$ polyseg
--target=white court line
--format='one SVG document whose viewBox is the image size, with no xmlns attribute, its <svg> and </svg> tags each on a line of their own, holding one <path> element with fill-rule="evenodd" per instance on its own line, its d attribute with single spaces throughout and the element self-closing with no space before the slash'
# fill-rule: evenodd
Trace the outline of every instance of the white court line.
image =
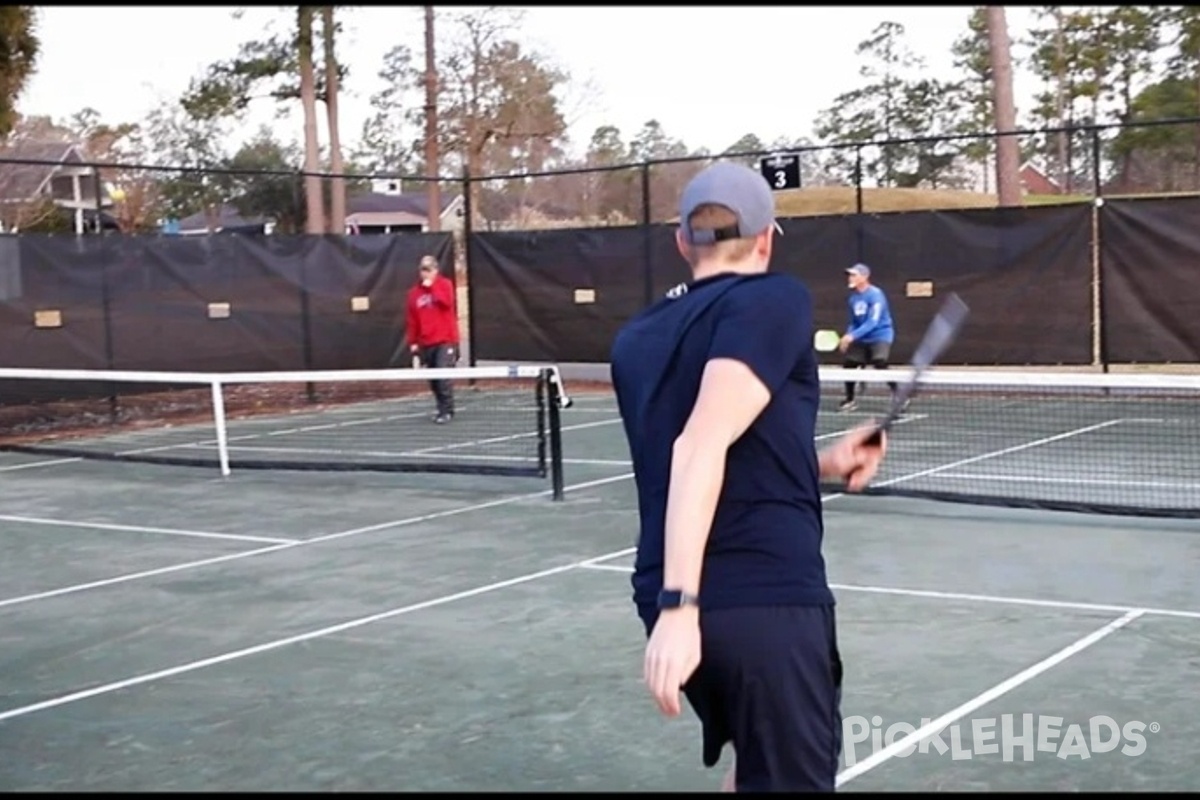
<svg viewBox="0 0 1200 800">
<path fill-rule="evenodd" d="M 0 608 L 111 586 L 207 566 L 225 563 L 286 550 L 430 521 L 551 495 L 553 490 L 543 490 L 538 492 L 510 496 L 491 501 L 360 527 L 284 544 L 172 565 L 59 588 L 0 600 Z M 578 491 L 628 479 L 633 473 L 619 475 L 565 486 L 564 492 Z"/>
<path fill-rule="evenodd" d="M 932 599 L 1028 606 L 1056 609 L 1128 614 L 1132 613 L 1188 619 L 1200 619 L 1200 611 L 1191 611 L 1162 608 L 1039 599 L 1009 596 L 912 589 L 846 584 L 830 584 L 830 588 L 841 591 L 884 594 Z"/>
<path fill-rule="evenodd" d="M 244 434 L 228 437 L 228 442 L 243 441 L 271 436 L 286 435 L 325 429 L 346 427 L 356 425 L 384 422 L 417 417 L 426 415 L 422 412 L 365 420 L 353 420 L 341 423 L 330 423 L 317 426 L 295 427 L 288 429 L 249 434 Z M 201 439 L 158 446 L 119 451 L 117 455 L 122 456 L 150 454 L 176 449 L 192 449 L 216 446 L 216 439 Z M 85 461 L 84 457 L 70 457 L 68 458 L 55 458 L 15 465 L 0 466 L 0 472 L 6 472 L 74 463 Z M 108 440 L 115 444 L 137 438 L 147 438 L 161 431 L 156 429 L 134 431 L 99 436 L 99 440 Z M 236 426 L 238 422 L 254 422 L 255 418 L 229 420 Z M 187 427 L 205 427 L 203 423 L 195 423 Z"/>
<path fill-rule="evenodd" d="M 1200 620 L 1200 611 L 1191 611 L 1161 608 L 1042 599 L 1000 595 L 996 595 L 847 584 L 829 583 L 831 590 L 855 593 L 882 594 L 907 597 L 953 601 L 1037 607 L 1064 610 L 1072 610 L 1122 614 L 1135 612 L 1148 615 Z M 606 564 L 593 560 L 580 565 L 581 569 L 616 572 L 629 574 L 633 572 L 632 567 L 614 564 Z M 611 554 L 603 558 L 608 560 L 632 554 L 635 548 L 616 554 Z"/>
<path fill-rule="evenodd" d="M 433 455 L 437 457 L 455 457 L 437 455 L 449 450 L 491 444 L 538 436 L 539 432 L 535 430 L 527 432 L 464 442 L 457 442 L 420 449 L 394 452 L 390 451 L 333 450 L 317 448 L 261 447 L 256 446 L 242 447 L 229 447 L 230 450 L 274 452 L 301 452 L 313 454 L 321 453 L 332 454 L 343 453 L 384 458 L 391 457 L 410 457 L 416 455 Z M 559 430 L 563 433 L 573 431 L 587 429 L 621 423 L 620 417 L 612 419 L 600 420 L 561 426 Z M 581 460 L 563 460 L 567 464 L 608 464 L 628 466 L 631 461 Z M 475 459 L 483 458 L 526 461 L 533 459 L 517 457 L 480 456 L 472 454 L 466 458 Z M 205 446 L 215 447 L 215 442 L 204 442 Z"/>
<path fill-rule="evenodd" d="M 1000 475 L 976 473 L 945 473 L 940 476 L 944 479 L 973 481 L 1030 483 L 1111 486 L 1195 490 L 1200 488 L 1200 483 L 1176 483 L 1160 481 L 1135 481 L 1115 475 L 1110 478 L 1088 478 L 1009 475 Z"/>
<path fill-rule="evenodd" d="M 610 571 L 626 573 L 633 573 L 633 567 L 620 565 L 606 564 L 593 560 L 592 562 L 581 564 L 579 568 L 601 571 Z M 632 548 L 612 557 L 614 558 L 632 554 L 636 552 L 636 548 Z"/>
<path fill-rule="evenodd" d="M 535 432 L 531 432 L 505 436 L 471 442 L 438 446 L 412 451 L 407 451 L 404 455 L 416 455 L 431 454 L 457 448 L 508 441 L 514 439 L 539 435 Z M 594 421 L 563 426 L 559 429 L 563 432 L 586 429 L 616 424 L 622 421 L 620 417 L 611 419 Z M 847 429 L 838 432 L 816 436 L 816 441 L 844 434 L 851 429 Z M 897 425 L 924 418 L 919 415 L 912 415 L 896 421 Z"/>
<path fill-rule="evenodd" d="M 47 459 L 20 464 L 0 466 L 0 472 L 8 472 L 66 464 L 76 463 L 84 460 L 78 457 L 60 458 Z"/>
<path fill-rule="evenodd" d="M 350 455 L 362 457 L 387 458 L 402 458 L 414 455 L 406 452 L 352 451 L 294 447 L 233 446 L 227 449 L 231 452 L 259 452 L 334 456 L 339 455 Z M 460 459 L 470 461 L 480 461 L 537 464 L 538 458 L 531 456 L 505 456 L 485 454 L 472 454 L 465 456 L 426 452 L 422 454 L 433 458 Z M 568 465 L 615 466 L 628 467 L 633 463 L 628 460 L 582 459 L 563 458 L 562 463 Z"/>
<path fill-rule="evenodd" d="M 299 541 L 294 544 L 284 544 L 172 565 L 134 573 L 128 573 L 113 577 L 5 599 L 0 599 L 0 609 L 39 600 L 49 599 L 57 597 L 134 581 L 237 560 L 244 558 L 271 553 L 299 546 L 304 542 Z"/>
<path fill-rule="evenodd" d="M 58 698 L 0 713 L 0 721 L 163 678 L 337 632 L 401 614 L 437 605 L 576 568 L 585 567 L 634 552 L 636 548 L 626 548 L 614 553 L 595 557 L 564 566 L 541 571 L 498 583 L 351 621 L 327 628 L 149 674 L 62 696 Z M 0 607 L 121 583 L 144 577 L 180 571 L 204 564 L 220 563 L 396 527 L 503 505 L 550 494 L 548 490 L 396 521 L 387 522 L 327 535 L 291 544 L 279 545 L 224 557 L 168 567 L 27 596 L 0 601 Z M 630 479 L 632 472 L 566 487 L 567 492 Z M 1083 432 L 1077 431 L 1028 444 L 1019 449 Z M 816 438 L 830 438 L 844 432 L 834 432 Z M 824 499 L 835 499 L 844 495 L 836 494 Z M 994 455 L 1014 450 L 1010 448 Z"/>
<path fill-rule="evenodd" d="M 407 451 L 406 455 L 416 455 L 439 452 L 484 444 L 489 444 L 531 437 L 539 435 L 538 431 L 519 433 L 462 443 L 436 446 L 411 451 Z M 618 418 L 580 423 L 560 427 L 560 431 L 563 432 L 586 429 L 620 423 L 622 419 Z"/>
<path fill-rule="evenodd" d="M 427 412 L 421 412 L 369 419 L 302 427 L 231 436 L 226 440 L 231 443 L 269 437 L 347 427 L 353 425 L 384 422 L 426 416 Z M 404 452 L 404 456 L 421 455 L 459 448 L 495 443 L 540 435 L 536 430 L 531 432 L 439 446 Z M 218 444 L 214 438 L 124 451 L 117 454 L 121 456 L 161 452 L 174 449 L 210 449 Z M 81 457 L 58 458 L 16 465 L 0 466 L 0 472 L 4 472 L 74 463 L 87 460 Z M 621 422 L 619 418 L 560 426 L 560 432 L 565 432 L 615 424 Z M 252 423 L 257 420 L 253 417 L 241 420 L 230 421 Z"/>
<path fill-rule="evenodd" d="M 386 522 L 325 535 L 289 544 L 279 545 L 208 559 L 204 559 L 152 570 L 138 572 L 37 593 L 0 600 L 0 608 L 12 605 L 105 587 L 176 572 L 272 553 L 282 549 L 305 546 L 423 522 L 438 518 L 481 510 L 548 495 L 552 490 L 544 490 L 534 493 L 524 494 L 421 516 Z M 576 491 L 632 478 L 633 472 L 564 487 L 564 491 Z M 891 480 L 882 485 L 899 482 L 931 473 L 927 471 Z M 820 435 L 814 438 L 821 440 L 839 436 L 847 431 L 843 430 Z M 1020 449 L 1044 443 L 1058 437 L 1053 437 L 1015 447 Z M 1012 451 L 1014 447 L 1007 450 L 966 460 L 979 460 Z M 843 497 L 843 492 L 822 497 L 823 502 Z M 1076 435 L 1086 429 L 1080 429 L 1060 436 Z M 944 469 L 961 466 L 961 462 L 955 462 Z"/>
<path fill-rule="evenodd" d="M 343 623 L 316 631 L 287 638 L 145 675 L 66 695 L 50 700 L 0 713 L 0 721 L 69 703 L 281 647 L 290 644 L 332 634 L 380 620 L 571 570 L 633 553 L 637 549 L 632 547 L 516 578 Z M 550 494 L 552 489 L 397 521 L 363 527 L 288 544 L 173 566 L 6 600 L 0 600 L 0 608 L 26 602 L 183 570 L 200 566 L 226 562 L 385 529 L 494 507 Z M 630 479 L 632 472 L 564 487 L 564 491 L 576 491 Z M 841 435 L 842 431 L 823 435 L 817 439 Z"/>
<path fill-rule="evenodd" d="M 130 525 L 111 523 L 61 520 L 14 515 L 0 514 L 0 521 L 5 521 L 32 524 L 128 532 L 161 534 L 177 536 L 277 544 L 290 544 L 299 541 L 294 539 L 256 536 L 250 535 L 187 530 L 158 527 Z"/>
<path fill-rule="evenodd" d="M 880 487 L 885 487 L 948 471 L 966 465 L 1041 446 L 1121 423 L 1120 418 L 1100 423 L 1091 425 L 1006 448 L 959 460 L 936 467 L 880 482 L 874 485 Z"/>
<path fill-rule="evenodd" d="M 995 700 L 1098 642 L 1142 616 L 1141 611 L 1130 611 L 1121 617 L 1092 632 L 1054 654 L 1003 681 L 965 703 L 933 720 L 915 731 L 898 739 L 888 746 L 840 772 L 836 780 L 836 786 L 840 787 L 892 758 L 911 747 L 915 747 L 923 740 L 938 734 L 945 728 L 975 710 Z"/>
<path fill-rule="evenodd" d="M 619 551 L 536 572 L 469 590 L 345 622 L 317 630 L 132 678 L 81 691 L 0 713 L 0 721 L 24 715 L 192 671 L 369 624 L 377 621 L 428 608 L 580 568 L 584 568 L 634 552 L 636 548 L 625 548 Z M 1031 669 L 1026 677 L 1016 676 L 1007 683 L 1013 683 L 995 696 L 1005 692 L 1134 619 L 1144 612 L 1130 612 L 1126 617 L 1072 646 Z M 428 515 L 423 519 L 431 519 L 505 504 L 529 497 L 543 496 L 549 492 L 530 494 Z M 392 522 L 319 537 L 323 541 L 404 524 Z M 632 472 L 570 487 L 575 489 L 611 483 L 632 477 Z M 290 545 L 284 545 L 239 555 L 246 557 L 259 553 L 313 544 L 317 539 Z M 883 761 L 879 756 L 889 751 L 885 750 L 872 756 L 877 760 L 866 767 L 871 758 L 860 763 L 857 775 Z M 960 716 L 975 708 L 969 704 L 956 709 Z M 946 715 L 938 720 L 942 727 L 958 717 L 942 722 Z M 930 735 L 927 725 L 916 733 Z M 986 692 L 981 703 L 991 701 Z M 842 495 L 833 495 L 828 498 L 833 499 Z"/>
<path fill-rule="evenodd" d="M 166 669 L 106 684 L 44 701 L 0 712 L 0 722 L 56 707 L 190 672 L 303 642 L 328 636 L 413 612 L 438 606 L 570 571 L 587 562 L 580 561 L 526 574 L 505 580 L 344 622 L 338 624 Z"/>
</svg>

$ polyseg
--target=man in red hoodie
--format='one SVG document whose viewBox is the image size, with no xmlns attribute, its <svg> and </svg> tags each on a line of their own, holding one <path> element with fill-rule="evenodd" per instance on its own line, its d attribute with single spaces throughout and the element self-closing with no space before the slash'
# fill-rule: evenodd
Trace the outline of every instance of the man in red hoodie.
<svg viewBox="0 0 1200 800">
<path fill-rule="evenodd" d="M 407 338 L 412 354 L 420 358 L 420 362 L 424 367 L 441 368 L 454 366 L 458 359 L 459 332 L 456 304 L 456 292 L 453 282 L 440 274 L 437 260 L 430 254 L 421 259 L 419 267 L 419 282 L 409 290 L 406 306 Z M 432 380 L 430 384 L 437 403 L 436 423 L 443 424 L 450 421 L 454 413 L 454 401 L 452 388 L 449 380 Z"/>
</svg>

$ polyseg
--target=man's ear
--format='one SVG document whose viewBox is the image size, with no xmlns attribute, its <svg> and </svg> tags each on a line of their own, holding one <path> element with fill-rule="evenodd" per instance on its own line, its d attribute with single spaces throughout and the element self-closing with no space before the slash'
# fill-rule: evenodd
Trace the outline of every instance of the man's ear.
<svg viewBox="0 0 1200 800">
<path fill-rule="evenodd" d="M 773 238 L 775 234 L 775 228 L 772 226 L 756 237 L 754 251 L 757 257 L 765 262 L 769 262 L 773 251 Z"/>
<path fill-rule="evenodd" d="M 682 227 L 676 230 L 675 238 L 678 250 L 683 258 L 687 261 L 690 261 L 690 249 L 683 236 Z"/>
</svg>

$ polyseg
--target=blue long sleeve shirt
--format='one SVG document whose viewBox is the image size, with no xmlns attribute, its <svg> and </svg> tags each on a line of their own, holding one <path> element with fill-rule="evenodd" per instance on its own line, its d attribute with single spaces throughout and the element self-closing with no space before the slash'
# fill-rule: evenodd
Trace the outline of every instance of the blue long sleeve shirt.
<svg viewBox="0 0 1200 800">
<path fill-rule="evenodd" d="M 874 286 L 870 286 L 861 292 L 851 291 L 848 302 L 849 310 L 849 323 L 847 333 L 855 341 L 869 344 L 881 342 L 892 343 L 894 338 L 894 329 L 888 301 L 882 290 Z"/>
</svg>

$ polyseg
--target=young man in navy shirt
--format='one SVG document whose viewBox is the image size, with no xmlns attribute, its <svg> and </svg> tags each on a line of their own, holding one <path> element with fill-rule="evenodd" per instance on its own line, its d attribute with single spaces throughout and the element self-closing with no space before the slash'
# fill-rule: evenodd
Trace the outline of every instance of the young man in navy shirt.
<svg viewBox="0 0 1200 800">
<path fill-rule="evenodd" d="M 767 273 L 776 228 L 771 190 L 759 174 L 739 165 L 718 162 L 695 177 L 682 193 L 677 244 L 694 277 L 628 323 L 615 339 L 611 357 L 613 383 L 633 460 L 640 514 L 640 531 L 633 579 L 634 600 L 648 637 L 643 677 L 660 710 L 671 717 L 680 713 L 681 688 L 703 724 L 703 763 L 715 766 L 725 743 L 732 743 L 736 762 L 725 787 L 739 791 L 833 791 L 841 750 L 841 664 L 836 644 L 834 606 L 821 551 L 823 524 L 819 479 L 845 480 L 850 491 L 862 489 L 877 470 L 886 442 L 868 446 L 869 426 L 848 433 L 819 455 L 814 442 L 820 388 L 813 343 L 811 296 L 802 283 L 786 275 Z"/>
<path fill-rule="evenodd" d="M 863 368 L 868 363 L 876 369 L 887 369 L 891 349 L 894 338 L 894 327 L 887 298 L 882 290 L 870 282 L 871 269 L 865 264 L 856 264 L 846 270 L 849 289 L 849 322 L 846 334 L 840 339 L 839 348 L 844 355 L 844 368 L 849 369 Z M 855 397 L 856 382 L 845 382 L 845 398 L 839 409 L 850 412 L 858 407 Z M 889 389 L 894 393 L 898 387 L 895 382 L 888 382 Z"/>
</svg>

